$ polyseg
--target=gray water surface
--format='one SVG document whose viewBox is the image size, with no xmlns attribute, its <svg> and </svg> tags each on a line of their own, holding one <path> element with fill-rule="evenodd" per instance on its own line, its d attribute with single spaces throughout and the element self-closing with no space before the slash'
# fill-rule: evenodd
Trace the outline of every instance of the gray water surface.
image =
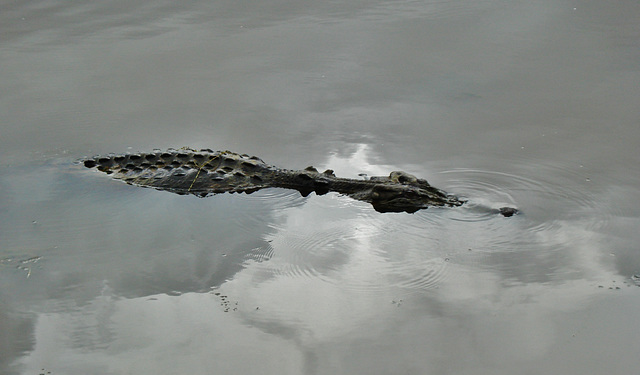
<svg viewBox="0 0 640 375">
<path fill-rule="evenodd" d="M 46 0 L 0 4 L 0 348 L 0 374 L 630 374 L 637 373 L 640 299 L 640 111 L 640 4 L 634 0 L 606 4 L 600 1 L 370 1 L 326 2 L 247 1 L 63 2 Z M 366 204 L 337 194 L 302 197 L 297 192 L 271 188 L 250 195 L 226 194 L 203 199 L 125 185 L 75 163 L 82 157 L 112 152 L 132 152 L 186 146 L 249 153 L 284 168 L 332 168 L 341 177 L 384 175 L 402 169 L 469 200 L 463 208 L 432 208 L 412 214 L 379 214 Z M 487 214 L 487 208 L 517 206 L 523 213 L 510 218 Z"/>
</svg>

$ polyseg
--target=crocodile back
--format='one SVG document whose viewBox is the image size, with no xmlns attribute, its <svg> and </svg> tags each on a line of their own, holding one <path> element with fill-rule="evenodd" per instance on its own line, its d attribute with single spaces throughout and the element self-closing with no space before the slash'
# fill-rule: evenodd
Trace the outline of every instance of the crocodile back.
<svg viewBox="0 0 640 375">
<path fill-rule="evenodd" d="M 230 192 L 244 192 L 248 193 L 270 186 L 268 177 L 276 171 L 275 167 L 268 165 L 258 158 L 244 154 L 239 154 L 228 151 L 222 151 L 182 149 L 178 150 L 170 149 L 166 151 L 159 150 L 149 153 L 111 154 L 104 156 L 98 156 L 82 160 L 85 167 L 97 169 L 129 184 L 137 186 L 148 187 L 173 192 L 179 194 L 192 194 L 200 196 L 211 194 Z"/>
</svg>

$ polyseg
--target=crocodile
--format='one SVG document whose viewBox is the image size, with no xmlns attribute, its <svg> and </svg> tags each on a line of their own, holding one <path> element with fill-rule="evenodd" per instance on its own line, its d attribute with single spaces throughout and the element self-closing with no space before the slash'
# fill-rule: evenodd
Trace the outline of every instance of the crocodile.
<svg viewBox="0 0 640 375">
<path fill-rule="evenodd" d="M 313 192 L 320 196 L 330 192 L 337 192 L 357 200 L 370 203 L 377 212 L 404 212 L 411 213 L 433 206 L 443 206 L 454 207 L 463 205 L 466 201 L 430 185 L 425 179 L 421 179 L 402 171 L 393 171 L 388 176 L 372 177 L 364 179 L 337 178 L 331 169 L 320 172 L 312 166 L 301 170 L 292 170 L 275 167 L 266 163 L 258 157 L 228 151 L 198 150 L 184 148 L 180 149 L 156 150 L 146 153 L 111 154 L 91 157 L 79 161 L 86 167 L 98 170 L 134 186 L 147 187 L 184 195 L 190 194 L 200 197 L 223 193 L 250 193 L 266 188 L 281 188 L 298 190 L 304 197 Z M 503 207 L 493 211 L 509 217 L 517 213 L 517 208 Z"/>
</svg>

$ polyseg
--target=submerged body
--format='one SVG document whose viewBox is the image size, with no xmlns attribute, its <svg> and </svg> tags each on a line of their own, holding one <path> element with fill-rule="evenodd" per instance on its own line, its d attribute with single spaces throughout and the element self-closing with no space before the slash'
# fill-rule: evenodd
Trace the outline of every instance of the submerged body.
<svg viewBox="0 0 640 375">
<path fill-rule="evenodd" d="M 464 201 L 430 185 L 427 181 L 401 171 L 394 171 L 387 177 L 373 177 L 363 180 L 336 177 L 331 169 L 319 173 L 313 166 L 302 170 L 288 170 L 269 165 L 257 157 L 226 151 L 179 149 L 170 149 L 166 151 L 155 151 L 150 153 L 98 156 L 82 160 L 87 168 L 95 168 L 129 184 L 169 191 L 178 194 L 191 194 L 202 197 L 214 194 L 230 192 L 240 192 L 251 193 L 264 188 L 284 188 L 298 190 L 304 197 L 314 191 L 319 195 L 329 192 L 337 192 L 361 201 L 371 203 L 378 212 L 406 212 L 411 213 L 433 206 L 461 206 Z M 517 210 L 505 207 L 498 210 L 505 216 L 512 216 Z"/>
</svg>

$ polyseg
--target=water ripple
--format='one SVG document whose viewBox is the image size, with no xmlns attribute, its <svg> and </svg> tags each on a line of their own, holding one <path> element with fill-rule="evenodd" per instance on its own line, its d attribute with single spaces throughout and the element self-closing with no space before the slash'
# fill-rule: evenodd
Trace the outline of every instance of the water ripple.
<svg viewBox="0 0 640 375">
<path fill-rule="evenodd" d="M 304 279 L 315 279 L 338 286 L 343 289 L 367 293 L 375 293 L 392 288 L 400 288 L 404 290 L 421 290 L 436 289 L 442 279 L 447 277 L 447 256 L 441 241 L 449 237 L 444 223 L 448 218 L 435 214 L 441 218 L 426 220 L 418 215 L 395 214 L 385 215 L 363 208 L 357 215 L 346 214 L 341 218 L 335 217 L 333 221 L 319 220 L 310 225 L 305 225 L 305 219 L 300 217 L 289 218 L 288 222 L 273 239 L 274 256 L 269 263 L 261 266 L 270 268 L 271 276 Z M 325 209 L 320 206 L 313 216 L 322 217 Z"/>
<path fill-rule="evenodd" d="M 281 277 L 318 280 L 360 293 L 376 293 L 391 289 L 401 289 L 404 294 L 438 289 L 445 284 L 454 282 L 462 267 L 470 272 L 486 272 L 516 282 L 547 282 L 559 278 L 580 277 L 575 264 L 589 263 L 570 250 L 578 243 L 587 244 L 594 232 L 609 221 L 616 208 L 606 208 L 598 199 L 598 190 L 593 188 L 578 168 L 540 163 L 530 170 L 527 176 L 477 169 L 457 169 L 444 172 L 446 189 L 470 199 L 464 206 L 455 208 L 431 208 L 412 214 L 381 214 L 373 212 L 366 206 L 353 205 L 338 211 L 335 206 L 350 205 L 348 197 L 318 198 L 287 218 L 274 236 L 274 257 L 280 261 L 270 264 L 272 274 Z M 508 219 L 495 213 L 495 209 L 505 206 L 517 207 L 523 213 Z"/>
<path fill-rule="evenodd" d="M 458 169 L 442 172 L 450 178 L 446 183 L 449 189 L 469 199 L 457 220 L 468 221 L 481 221 L 493 219 L 492 210 L 505 206 L 514 206 L 520 209 L 524 215 L 535 217 L 554 218 L 541 223 L 532 220 L 530 230 L 541 231 L 552 230 L 557 225 L 556 220 L 564 220 L 583 216 L 585 212 L 596 213 L 590 225 L 598 226 L 608 221 L 613 213 L 607 208 L 601 206 L 601 202 L 588 184 L 589 180 L 582 175 L 578 168 L 563 165 L 539 163 L 524 169 L 532 169 L 530 177 L 493 171 L 473 169 Z"/>
</svg>

